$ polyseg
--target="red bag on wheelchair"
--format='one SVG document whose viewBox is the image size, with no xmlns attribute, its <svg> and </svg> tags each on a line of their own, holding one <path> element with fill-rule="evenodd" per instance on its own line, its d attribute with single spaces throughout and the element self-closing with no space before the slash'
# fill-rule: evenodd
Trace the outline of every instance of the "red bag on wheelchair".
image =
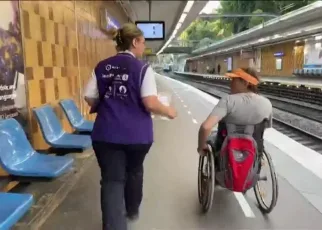
<svg viewBox="0 0 322 230">
<path fill-rule="evenodd" d="M 251 188 L 255 185 L 258 180 L 259 175 L 258 175 L 260 160 L 259 162 L 257 143 L 253 137 L 254 130 L 254 126 L 243 126 L 243 130 L 238 130 L 238 126 L 231 124 L 226 124 L 226 130 L 221 131 L 225 133 L 220 133 L 221 136 L 222 134 L 223 142 L 221 146 L 220 151 L 216 158 L 218 162 L 216 172 L 216 178 L 218 183 L 223 187 L 235 192 L 244 192 Z"/>
</svg>

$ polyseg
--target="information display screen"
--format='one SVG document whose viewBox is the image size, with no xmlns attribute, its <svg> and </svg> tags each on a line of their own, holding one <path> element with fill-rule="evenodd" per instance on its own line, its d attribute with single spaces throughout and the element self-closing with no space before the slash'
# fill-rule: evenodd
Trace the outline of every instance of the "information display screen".
<svg viewBox="0 0 322 230">
<path fill-rule="evenodd" d="M 139 29 L 141 29 L 143 33 L 146 40 L 164 40 L 165 34 L 165 25 L 164 21 L 136 21 L 136 24 Z"/>
</svg>

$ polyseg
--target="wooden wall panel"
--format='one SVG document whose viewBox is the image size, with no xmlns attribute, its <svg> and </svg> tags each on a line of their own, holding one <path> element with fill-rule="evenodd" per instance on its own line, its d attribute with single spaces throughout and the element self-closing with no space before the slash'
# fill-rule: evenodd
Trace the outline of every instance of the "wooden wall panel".
<svg viewBox="0 0 322 230">
<path fill-rule="evenodd" d="M 67 131 L 72 131 L 58 104 L 59 100 L 67 98 L 74 99 L 84 115 L 89 109 L 82 98 L 83 87 L 91 75 L 92 70 L 98 61 L 108 57 L 112 55 L 116 52 L 114 43 L 100 30 L 100 8 L 107 8 L 122 24 L 127 20 L 121 8 L 115 2 L 91 1 L 76 1 L 21 1 L 20 8 L 23 31 L 23 43 L 25 59 L 25 73 L 28 80 L 27 85 L 29 109 L 40 106 L 44 104 L 49 104 L 53 106 L 60 119 L 64 129 Z M 38 126 L 32 113 L 30 113 L 31 131 L 31 136 L 33 144 L 36 148 L 44 148 L 48 147 L 45 143 Z"/>
<path fill-rule="evenodd" d="M 285 76 L 292 76 L 294 69 L 302 69 L 304 61 L 304 46 L 295 46 L 295 41 L 283 43 L 261 48 L 261 63 L 260 76 L 277 76 L 281 77 Z M 221 66 L 221 74 L 224 74 L 227 70 L 227 63 L 223 60 L 225 60 L 229 57 L 233 57 L 233 69 L 240 67 L 249 67 L 249 59 L 241 59 L 239 52 L 234 52 L 236 53 L 214 56 L 211 57 L 212 60 L 211 63 L 215 63 L 216 72 L 217 74 L 217 65 L 220 64 Z M 282 64 L 282 70 L 276 70 L 276 59 L 273 54 L 279 52 L 283 52 L 284 54 Z M 204 70 L 204 66 L 200 64 L 198 70 L 199 72 Z"/>
<path fill-rule="evenodd" d="M 303 69 L 304 63 L 304 45 L 300 46 L 295 46 L 294 49 L 294 69 Z"/>
<path fill-rule="evenodd" d="M 267 47 L 263 47 L 261 53 L 262 57 L 261 62 L 261 73 L 260 71 L 261 76 L 291 76 L 293 72 L 294 66 L 294 59 L 293 54 L 294 42 L 288 42 Z M 282 70 L 276 70 L 276 59 L 273 54 L 278 52 L 282 52 L 284 53 L 284 57 L 282 57 Z"/>
</svg>

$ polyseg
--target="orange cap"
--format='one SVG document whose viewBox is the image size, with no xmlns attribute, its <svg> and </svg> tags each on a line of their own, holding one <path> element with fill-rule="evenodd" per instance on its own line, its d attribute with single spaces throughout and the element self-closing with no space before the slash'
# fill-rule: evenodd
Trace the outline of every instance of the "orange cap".
<svg viewBox="0 0 322 230">
<path fill-rule="evenodd" d="M 228 73 L 224 74 L 228 77 L 235 78 L 241 78 L 246 81 L 253 85 L 258 85 L 259 83 L 259 81 L 253 76 L 247 73 L 243 70 L 241 68 L 237 68 L 239 69 L 234 70 L 230 73 Z"/>
</svg>

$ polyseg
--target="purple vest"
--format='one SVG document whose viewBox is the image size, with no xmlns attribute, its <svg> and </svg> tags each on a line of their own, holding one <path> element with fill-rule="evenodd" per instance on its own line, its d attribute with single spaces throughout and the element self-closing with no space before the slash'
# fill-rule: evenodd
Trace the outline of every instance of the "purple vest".
<svg viewBox="0 0 322 230">
<path fill-rule="evenodd" d="M 100 103 L 97 110 L 97 116 L 94 125 L 92 136 L 92 141 L 102 141 L 110 143 L 123 144 L 151 144 L 153 141 L 153 127 L 151 115 L 145 108 L 142 102 L 140 91 L 141 85 L 147 69 L 148 65 L 135 58 L 130 54 L 126 53 L 119 53 L 117 55 L 104 60 L 99 63 L 94 70 L 96 75 L 98 87 L 99 95 L 103 99 Z"/>
</svg>

